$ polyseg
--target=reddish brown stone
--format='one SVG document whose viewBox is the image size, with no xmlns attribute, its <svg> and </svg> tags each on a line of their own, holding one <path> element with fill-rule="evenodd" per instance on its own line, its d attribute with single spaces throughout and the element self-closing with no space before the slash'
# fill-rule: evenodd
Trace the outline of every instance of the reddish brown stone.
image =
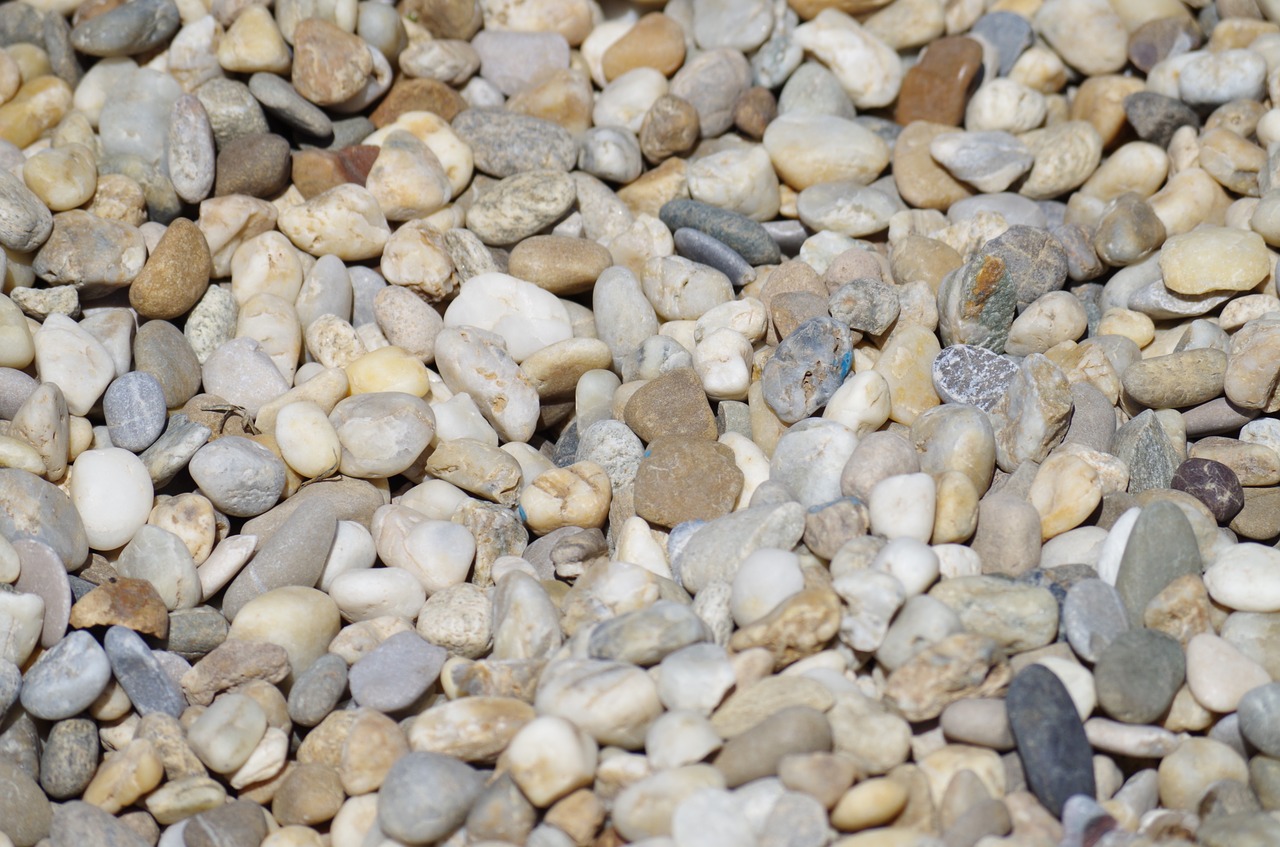
<svg viewBox="0 0 1280 847">
<path fill-rule="evenodd" d="M 309 199 L 335 186 L 346 183 L 364 185 L 369 171 L 377 157 L 380 148 L 370 145 L 355 145 L 336 151 L 310 149 L 293 152 L 291 180 L 305 199 Z"/>
<path fill-rule="evenodd" d="M 1151 20 L 1141 25 L 1130 34 L 1128 45 L 1128 56 L 1133 65 L 1145 74 L 1157 63 L 1175 55 L 1197 49 L 1202 44 L 1202 34 L 1196 23 L 1189 18 L 1170 17 Z"/>
<path fill-rule="evenodd" d="M 952 126 L 962 125 L 969 94 L 981 79 L 983 50 L 977 41 L 963 36 L 951 36 L 937 40 L 930 45 L 918 63 L 908 71 L 903 80 L 894 119 L 903 126 L 917 120 Z"/>
<path fill-rule="evenodd" d="M 85 594 L 71 609 L 69 623 L 72 628 L 83 629 L 91 627 L 120 625 L 141 633 L 163 639 L 167 637 L 169 626 L 168 612 L 163 600 L 151 583 L 145 580 L 120 577 L 103 584 Z"/>
<path fill-rule="evenodd" d="M 430 78 L 411 78 L 402 76 L 394 84 L 380 104 L 370 116 L 372 122 L 378 129 L 393 122 L 403 113 L 414 111 L 427 111 L 438 115 L 448 122 L 469 106 L 459 93 L 445 83 Z"/>
</svg>

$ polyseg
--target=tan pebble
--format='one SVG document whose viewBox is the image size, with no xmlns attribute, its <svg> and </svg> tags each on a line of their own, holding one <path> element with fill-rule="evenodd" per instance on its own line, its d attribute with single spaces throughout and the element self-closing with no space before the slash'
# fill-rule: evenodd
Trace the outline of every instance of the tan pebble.
<svg viewBox="0 0 1280 847">
<path fill-rule="evenodd" d="M 943 134 L 956 132 L 954 126 L 917 121 L 904 128 L 895 142 L 892 155 L 892 168 L 898 190 L 904 200 L 916 208 L 945 210 L 958 201 L 972 196 L 973 192 L 934 161 L 929 151 L 933 139 Z"/>
<path fill-rule="evenodd" d="M 164 777 L 164 769 L 150 742 L 144 739 L 133 739 L 127 746 L 108 756 L 98 768 L 93 779 L 85 789 L 83 796 L 84 801 L 98 807 L 111 814 L 116 814 L 153 790 Z"/>
<path fill-rule="evenodd" d="M 1054 453 L 1042 463 L 1032 483 L 1028 496 L 1041 518 L 1041 536 L 1046 540 L 1078 526 L 1091 514 L 1101 500 L 1102 492 L 1096 471 L 1084 460 L 1070 454 Z"/>
<path fill-rule="evenodd" d="M 831 813 L 830 819 L 833 826 L 843 832 L 855 832 L 888 824 L 898 816 L 906 805 L 908 798 L 907 789 L 897 780 L 881 777 L 863 781 L 849 789 L 840 799 Z"/>
<path fill-rule="evenodd" d="M 506 110 L 544 119 L 560 125 L 574 135 L 579 135 L 591 126 L 594 95 L 589 76 L 581 70 L 574 68 L 563 68 L 552 71 L 535 84 L 517 93 L 508 99 L 505 105 Z"/>
<path fill-rule="evenodd" d="M 1071 103 L 1070 116 L 1072 120 L 1083 120 L 1092 124 L 1101 137 L 1105 146 L 1111 146 L 1127 124 L 1123 102 L 1128 95 L 1145 89 L 1143 82 L 1137 78 L 1114 75 L 1106 75 L 1087 78 L 1081 85 Z"/>
<path fill-rule="evenodd" d="M 530 237 L 517 245 L 511 252 L 508 268 L 509 274 L 533 283 L 559 296 L 579 294 L 590 290 L 601 273 L 612 264 L 612 259 L 607 249 L 596 243 L 585 239 L 551 235 Z"/>
<path fill-rule="evenodd" d="M 661 12 L 652 12 L 640 18 L 635 25 L 605 51 L 601 60 L 603 73 L 606 81 L 611 81 L 638 67 L 651 67 L 668 77 L 676 72 L 685 61 L 685 36 L 679 23 Z"/>
<path fill-rule="evenodd" d="M 292 61 L 289 49 L 270 11 L 266 6 L 254 3 L 244 8 L 222 37 L 217 46 L 217 60 L 223 69 L 230 72 L 251 74 L 257 72 L 285 74 L 290 71 Z"/>
<path fill-rule="evenodd" d="M 65 211 L 82 205 L 93 197 L 97 184 L 97 164 L 91 149 L 79 143 L 71 143 L 38 153 L 27 160 L 23 168 L 22 175 L 27 186 L 54 212 Z"/>
<path fill-rule="evenodd" d="M 399 725 L 384 714 L 368 709 L 359 709 L 357 718 L 350 725 L 342 750 L 339 773 L 343 789 L 351 797 L 376 791 L 381 785 L 388 771 L 400 757 L 409 752 L 409 743 Z"/>
<path fill-rule="evenodd" d="M 38 139 L 43 132 L 56 125 L 66 115 L 72 104 L 73 94 L 71 87 L 57 76 L 47 75 L 31 78 L 24 74 L 28 80 L 21 86 L 12 99 L 0 107 L 0 139 L 10 142 L 20 148 L 26 148 Z"/>
<path fill-rule="evenodd" d="M 147 796 L 144 802 L 147 811 L 162 825 L 167 826 L 204 811 L 222 806 L 227 800 L 226 790 L 219 782 L 204 776 L 188 776 L 168 782 Z"/>
<path fill-rule="evenodd" d="M 359 394 L 383 392 L 402 392 L 425 398 L 432 391 L 426 368 L 420 360 L 398 347 L 389 346 L 364 354 L 345 366 L 352 396 Z"/>
<path fill-rule="evenodd" d="M 322 18 L 308 18 L 298 23 L 293 35 L 294 55 L 292 70 L 292 82 L 302 96 L 318 106 L 329 106 L 340 103 L 355 96 L 365 84 L 373 70 L 373 59 L 368 47 L 360 38 L 344 31 Z"/>
<path fill-rule="evenodd" d="M 345 798 L 339 776 L 335 769 L 327 765 L 316 763 L 298 765 L 290 771 L 278 788 L 272 800 L 271 811 L 278 822 L 284 825 L 296 824 L 309 826 L 331 820 L 341 806 Z"/>
</svg>

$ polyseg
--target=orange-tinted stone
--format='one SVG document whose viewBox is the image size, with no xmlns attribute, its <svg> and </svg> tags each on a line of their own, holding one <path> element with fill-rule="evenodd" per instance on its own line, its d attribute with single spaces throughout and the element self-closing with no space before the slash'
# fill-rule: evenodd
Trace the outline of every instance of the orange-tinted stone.
<svg viewBox="0 0 1280 847">
<path fill-rule="evenodd" d="M 459 93 L 445 83 L 429 78 L 412 78 L 401 76 L 394 84 L 370 117 L 375 127 L 381 128 L 393 122 L 403 113 L 413 111 L 424 111 L 436 114 L 449 122 L 460 112 L 469 107 Z"/>
<path fill-rule="evenodd" d="M 962 125 L 969 94 L 981 79 L 983 50 L 977 41 L 963 36 L 952 36 L 937 40 L 930 45 L 918 63 L 908 71 L 903 80 L 895 113 L 895 120 L 903 126 L 917 119 L 952 126 Z"/>
<path fill-rule="evenodd" d="M 684 62 L 686 50 L 683 31 L 676 21 L 659 11 L 644 16 L 626 33 L 606 50 L 602 58 L 602 67 L 606 80 L 610 81 L 637 67 L 652 67 L 667 76 L 674 74 Z"/>
</svg>

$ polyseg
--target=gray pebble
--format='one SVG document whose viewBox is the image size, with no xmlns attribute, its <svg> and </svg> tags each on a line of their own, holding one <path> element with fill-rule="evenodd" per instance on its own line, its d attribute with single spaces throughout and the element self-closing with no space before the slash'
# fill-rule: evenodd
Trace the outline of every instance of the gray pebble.
<svg viewBox="0 0 1280 847">
<path fill-rule="evenodd" d="M 843 87 L 832 72 L 817 61 L 809 61 L 801 65 L 792 73 L 779 94 L 777 109 L 779 116 L 789 113 L 831 115 L 852 120 L 856 113 L 854 105 Z"/>
<path fill-rule="evenodd" d="M 673 232 L 684 227 L 692 228 L 703 232 L 722 242 L 735 251 L 751 265 L 776 264 L 781 260 L 779 247 L 762 225 L 741 214 L 694 200 L 676 199 L 663 204 L 659 212 L 660 219 Z"/>
<path fill-rule="evenodd" d="M 650 666 L 658 663 L 667 655 L 685 647 L 710 640 L 711 633 L 690 606 L 667 600 L 660 600 L 647 608 L 623 614 L 605 621 L 593 629 L 587 643 L 587 653 L 590 658 L 627 662 L 643 666 Z"/>
<path fill-rule="evenodd" d="M 345 659 L 335 653 L 327 653 L 309 666 L 295 681 L 288 694 L 288 714 L 295 724 L 310 727 L 318 725 L 335 707 L 347 689 L 348 667 Z"/>
<path fill-rule="evenodd" d="M 0 757 L 0 819 L 3 823 L 3 831 L 16 847 L 33 847 L 50 833 L 52 806 L 32 777 L 15 764 Z M 77 844 L 91 844 L 95 842 L 54 842 L 57 846 Z"/>
<path fill-rule="evenodd" d="M 20 669 L 7 659 L 0 658 L 0 722 L 2 722 L 9 709 L 18 699 L 22 682 L 22 675 Z"/>
<path fill-rule="evenodd" d="M 170 179 L 178 196 L 185 202 L 195 204 L 208 197 L 214 183 L 216 155 L 213 129 L 204 107 L 195 95 L 185 93 L 175 101 L 171 111 L 168 131 L 167 164 Z"/>
<path fill-rule="evenodd" d="M 42 655 L 26 674 L 20 697 L 24 709 L 34 717 L 46 720 L 59 720 L 71 717 L 87 708 L 105 688 L 111 676 L 111 666 L 105 653 L 88 631 L 78 630 L 70 633 L 56 645 Z"/>
<path fill-rule="evenodd" d="M 440 840 L 454 831 L 465 821 L 469 810 L 484 788 L 484 776 L 462 762 L 446 756 L 427 752 L 414 752 L 401 757 L 390 769 L 378 793 L 377 823 L 385 834 L 408 844 L 423 844 Z"/>
<path fill-rule="evenodd" d="M 999 60 L 999 76 L 1007 76 L 1020 55 L 1034 43 L 1034 33 L 1030 24 L 1025 17 L 1011 12 L 998 11 L 985 14 L 976 21 L 969 33 L 981 37 L 995 47 Z"/>
<path fill-rule="evenodd" d="M 178 413 L 170 417 L 165 432 L 148 448 L 140 456 L 156 489 L 166 487 L 179 472 L 185 468 L 198 450 L 207 443 L 212 433 L 208 426 L 190 421 L 185 414 Z"/>
<path fill-rule="evenodd" d="M 58 554 L 68 571 L 78 570 L 88 557 L 88 543 L 83 524 L 78 513 L 68 497 L 57 487 L 25 471 L 0 467 L 0 535 L 12 543 L 20 538 L 30 538 L 48 545 Z"/>
<path fill-rule="evenodd" d="M 714 237 L 699 230 L 683 226 L 674 232 L 674 243 L 678 254 L 693 261 L 716 269 L 725 274 L 735 287 L 740 287 L 756 279 L 756 271 L 736 251 Z"/>
<path fill-rule="evenodd" d="M 877 662 L 890 671 L 903 665 L 915 655 L 950 636 L 965 631 L 960 619 L 950 607 L 930 595 L 917 595 L 908 599 L 895 616 L 876 652 Z"/>
<path fill-rule="evenodd" d="M 361 143 L 377 129 L 367 117 L 360 115 L 332 122 L 332 140 L 327 149 L 334 150 L 339 150 L 345 147 Z"/>
<path fill-rule="evenodd" d="M 282 461 L 268 449 L 246 438 L 239 436 L 227 436 L 209 443 L 196 452 L 188 466 L 193 478 L 202 491 L 218 509 L 233 517 L 252 517 L 267 511 L 278 501 L 285 485 L 285 467 Z"/>
<path fill-rule="evenodd" d="M 0 170 L 0 245 L 16 252 L 27 253 L 38 249 L 50 236 L 53 226 L 52 214 L 40 199 L 28 188 L 21 178 L 6 170 Z"/>
<path fill-rule="evenodd" d="M 776 486 L 788 500 L 784 502 L 751 506 L 704 524 L 691 526 L 682 531 L 679 527 L 673 530 L 668 539 L 669 554 L 678 583 L 693 593 L 715 580 L 731 581 L 742 561 L 754 551 L 764 547 L 774 547 L 789 550 L 803 537 L 805 512 L 801 505 L 791 501 L 784 487 Z"/>
<path fill-rule="evenodd" d="M 577 161 L 577 145 L 567 130 L 547 120 L 507 111 L 488 109 L 470 109 L 460 113 L 453 121 L 452 128 L 472 149 L 476 169 L 493 177 L 504 178 L 530 171 L 547 170 L 565 172 L 572 171 Z"/>
<path fill-rule="evenodd" d="M 505 95 L 510 96 L 530 87 L 534 81 L 558 69 L 570 67 L 570 47 L 563 35 L 553 31 L 535 32 L 494 29 L 483 29 L 472 38 L 471 46 L 480 58 L 480 75 Z"/>
<path fill-rule="evenodd" d="M 55 808 L 50 834 L 53 847 L 153 847 L 145 838 L 116 817 L 97 807 L 85 802 L 73 800 Z"/>
<path fill-rule="evenodd" d="M 110 661 L 113 675 L 124 690 L 137 713 L 142 716 L 155 712 L 162 712 L 178 718 L 188 705 L 180 687 L 171 680 L 153 655 L 151 650 L 136 632 L 121 626 L 113 626 L 108 629 L 104 641 L 105 650 Z"/>
<path fill-rule="evenodd" d="M 596 422 L 579 435 L 574 461 L 592 461 L 604 468 L 615 492 L 627 487 L 634 479 L 644 455 L 644 447 L 639 437 L 623 422 L 610 419 Z"/>
<path fill-rule="evenodd" d="M 1019 366 L 1014 360 L 979 346 L 964 344 L 954 344 L 943 349 L 934 360 L 932 367 L 932 377 L 934 388 L 944 403 L 973 405 L 989 413 L 1005 393 Z"/>
<path fill-rule="evenodd" d="M 1189 521 L 1179 506 L 1169 501 L 1156 501 L 1142 509 L 1130 533 L 1117 572 L 1115 587 L 1127 609 L 1131 625 L 1136 628 L 1143 626 L 1143 617 L 1147 604 L 1173 580 L 1184 575 L 1199 576 L 1202 570 L 1202 562 L 1195 534 Z"/>
<path fill-rule="evenodd" d="M 137 453 L 143 451 L 154 442 L 165 428 L 167 408 L 163 389 L 156 379 L 144 371 L 132 371 L 114 380 L 105 392 L 102 403 L 103 411 L 112 445 Z"/>
<path fill-rule="evenodd" d="M 0 419 L 12 420 L 22 406 L 39 385 L 35 379 L 22 371 L 12 368 L 0 367 Z"/>
<path fill-rule="evenodd" d="M 352 696 L 359 704 L 385 712 L 394 712 L 412 705 L 434 684 L 448 655 L 446 650 L 425 640 L 415 632 L 402 632 L 392 636 L 360 659 L 350 669 L 348 682 Z"/>
<path fill-rule="evenodd" d="M 249 90 L 267 112 L 291 127 L 314 138 L 327 138 L 334 134 L 334 123 L 323 110 L 303 98 L 289 82 L 277 74 L 260 72 L 252 75 L 248 83 Z"/>
<path fill-rule="evenodd" d="M 1240 730 L 1245 739 L 1262 753 L 1272 757 L 1280 757 L 1280 707 L 1280 683 L 1271 683 L 1253 689 L 1246 693 L 1240 701 L 1237 710 Z"/>
<path fill-rule="evenodd" d="M 1118 428 L 1111 441 L 1110 452 L 1126 462 L 1130 471 L 1128 491 L 1133 495 L 1150 489 L 1170 487 L 1173 475 L 1180 463 L 1177 451 L 1164 428 L 1160 424 L 1154 411 L 1147 409 Z"/>
<path fill-rule="evenodd" d="M 337 519 L 329 504 L 322 500 L 311 500 L 301 504 L 289 517 L 263 544 L 255 556 L 226 589 L 221 612 L 230 621 L 244 605 L 261 594 L 274 589 L 294 585 L 313 587 L 319 580 L 337 532 Z"/>
<path fill-rule="evenodd" d="M 705 139 L 720 136 L 732 126 L 734 107 L 740 97 L 751 85 L 751 67 L 740 51 L 729 48 L 716 48 L 689 57 L 671 80 L 670 93 L 688 101 L 698 113 L 701 134 Z"/>
<path fill-rule="evenodd" d="M 217 148 L 222 149 L 229 142 L 240 137 L 269 132 L 269 127 L 261 107 L 245 83 L 220 77 L 207 81 L 196 90 L 195 94 L 205 109 L 214 134 Z"/>
<path fill-rule="evenodd" d="M 43 32 L 43 21 L 45 13 L 27 4 L 6 4 L 0 7 L 0 45 L 6 46 L 25 42 L 40 45 Z"/>
<path fill-rule="evenodd" d="M 1096 279 L 1107 268 L 1098 257 L 1089 232 L 1077 223 L 1065 223 L 1050 228 L 1050 232 L 1063 248 L 1067 260 L 1068 276 L 1070 280 L 1078 282 Z M 1090 322 L 1090 335 L 1096 326 L 1096 322 Z"/>
<path fill-rule="evenodd" d="M 130 578 L 146 580 L 153 585 L 169 609 L 193 607 L 201 600 L 201 590 L 194 562 L 182 539 L 173 533 L 153 524 L 142 526 L 120 553 L 115 566 L 120 575 Z"/>
<path fill-rule="evenodd" d="M 189 661 L 196 661 L 223 643 L 227 638 L 229 627 L 227 620 L 215 609 L 209 606 L 200 606 L 195 608 L 175 610 L 169 614 L 169 629 L 167 644 L 169 651 L 176 654 Z"/>
<path fill-rule="evenodd" d="M 1062 609 L 1061 628 L 1075 653 L 1085 661 L 1094 662 L 1114 639 L 1130 629 L 1128 612 L 1120 595 L 1115 588 L 1099 579 L 1085 579 L 1068 589 Z"/>
<path fill-rule="evenodd" d="M 148 51 L 169 41 L 181 23 L 179 12 L 173 0 L 132 0 L 76 25 L 71 32 L 71 42 L 78 51 L 88 55 L 102 57 L 130 56 Z"/>
<path fill-rule="evenodd" d="M 1123 105 L 1127 120 L 1141 139 L 1166 148 L 1175 131 L 1186 125 L 1199 129 L 1201 122 L 1195 110 L 1180 100 L 1150 91 L 1140 91 L 1126 96 Z"/>
<path fill-rule="evenodd" d="M 624 381 L 649 380 L 677 369 L 691 369 L 693 365 L 692 354 L 677 341 L 667 336 L 653 335 L 645 339 L 633 353 L 621 362 L 622 377 Z"/>
<path fill-rule="evenodd" d="M 77 718 L 57 722 L 50 730 L 42 752 L 40 771 L 40 785 L 49 796 L 58 800 L 66 800 L 80 795 L 90 782 L 97 768 L 100 749 L 97 725 L 91 719 Z"/>
<path fill-rule="evenodd" d="M 115 153 L 102 157 L 99 161 L 99 174 L 122 174 L 134 180 L 142 189 L 150 221 L 167 224 L 183 213 L 183 205 L 169 177 L 157 165 L 137 155 L 121 153 Z"/>
<path fill-rule="evenodd" d="M 11 543 L 20 561 L 20 576 L 13 586 L 18 592 L 38 595 L 44 602 L 44 610 L 41 645 L 47 648 L 54 646 L 66 632 L 69 620 L 72 598 L 65 566 L 55 551 L 45 543 L 28 538 L 18 538 Z"/>
<path fill-rule="evenodd" d="M 872 278 L 860 278 L 843 285 L 831 295 L 828 306 L 831 316 L 847 324 L 851 329 L 873 335 L 880 335 L 889 330 L 899 316 L 900 304 L 897 287 Z"/>
<path fill-rule="evenodd" d="M 582 136 L 578 152 L 578 169 L 603 180 L 616 183 L 628 184 L 638 178 L 643 170 L 643 161 L 639 142 L 635 134 L 625 127 L 604 126 L 590 128 Z"/>
<path fill-rule="evenodd" d="M 858 440 L 850 429 L 839 422 L 818 418 L 799 421 L 783 434 L 776 444 L 770 464 L 770 480 L 783 483 L 796 501 L 807 508 L 832 502 L 842 496 L 841 486 L 842 472 L 854 451 Z"/>
<path fill-rule="evenodd" d="M 776 221 L 763 222 L 762 226 L 770 237 L 774 240 L 783 254 L 793 256 L 798 253 L 804 243 L 811 235 L 805 226 L 799 220 L 780 220 Z"/>
<path fill-rule="evenodd" d="M 765 401 L 778 417 L 786 423 L 795 423 L 822 408 L 843 382 L 851 367 L 853 341 L 851 332 L 847 326 L 829 316 L 807 319 L 779 344 L 774 355 L 765 365 L 761 379 Z"/>
<path fill-rule="evenodd" d="M 539 232 L 564 216 L 572 207 L 576 198 L 575 181 L 565 173 L 553 170 L 531 170 L 505 178 L 481 194 L 469 211 L 467 219 L 468 226 L 485 244 L 500 246 L 513 244 Z"/>
<path fill-rule="evenodd" d="M 1182 649 L 1177 641 L 1157 631 L 1138 628 L 1118 635 L 1102 653 L 1094 667 L 1094 675 L 1099 704 L 1105 713 L 1116 719 L 1127 723 L 1146 724 L 1157 720 L 1168 709 L 1185 678 L 1185 660 Z"/>
</svg>

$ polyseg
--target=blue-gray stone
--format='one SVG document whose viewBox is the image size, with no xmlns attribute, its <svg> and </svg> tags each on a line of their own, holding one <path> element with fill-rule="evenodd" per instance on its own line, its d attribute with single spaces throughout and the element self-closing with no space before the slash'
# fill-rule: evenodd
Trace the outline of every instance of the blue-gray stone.
<svg viewBox="0 0 1280 847">
<path fill-rule="evenodd" d="M 848 282 L 830 295 L 828 309 L 832 317 L 847 324 L 851 329 L 871 335 L 880 335 L 889 330 L 897 319 L 900 311 L 900 302 L 896 287 L 872 278 L 859 278 Z"/>
<path fill-rule="evenodd" d="M 740 287 L 756 278 L 755 270 L 733 249 L 718 239 L 699 230 L 683 226 L 674 232 L 674 242 L 676 250 L 680 255 L 693 261 L 716 269 L 724 273 L 735 287 Z"/>
<path fill-rule="evenodd" d="M 976 21 L 971 29 L 969 34 L 980 36 L 995 47 L 999 59 L 998 76 L 1007 76 L 1020 55 L 1034 43 L 1034 34 L 1031 25 L 1025 17 L 1011 12 L 998 11 L 985 14 Z"/>
<path fill-rule="evenodd" d="M 114 676 L 124 690 L 137 713 L 142 716 L 155 712 L 163 712 L 176 718 L 180 716 L 188 704 L 179 686 L 169 677 L 141 637 L 134 631 L 121 626 L 112 626 L 107 631 L 104 643 Z"/>
<path fill-rule="evenodd" d="M 80 23 L 73 28 L 70 35 L 71 42 L 78 51 L 91 56 L 106 57 L 130 56 L 145 52 L 165 44 L 177 31 L 181 22 L 179 11 L 173 0 L 132 0 Z"/>
<path fill-rule="evenodd" d="M 31 776 L 12 762 L 0 757 L 0 823 L 4 826 L 0 829 L 16 847 L 33 847 L 49 834 L 52 811 L 51 805 Z M 98 842 L 80 842 L 78 846 L 68 842 L 55 843 L 55 847 L 77 847 Z"/>
<path fill-rule="evenodd" d="M 1099 579 L 1085 579 L 1069 588 L 1062 606 L 1061 627 L 1069 644 L 1079 657 L 1088 662 L 1096 662 L 1103 651 L 1117 637 L 1130 629 L 1128 612 L 1118 591 L 1112 586 Z"/>
<path fill-rule="evenodd" d="M 56 486 L 26 471 L 9 468 L 0 468 L 0 535 L 12 542 L 22 538 L 29 538 L 46 544 L 58 554 L 68 571 L 79 570 L 89 555 L 87 538 L 80 516 L 65 493 Z"/>
<path fill-rule="evenodd" d="M 151 446 L 164 430 L 166 422 L 166 408 L 164 392 L 159 382 L 150 374 L 140 371 L 132 371 L 114 380 L 107 388 L 102 401 L 103 413 L 112 445 L 137 453 Z"/>
<path fill-rule="evenodd" d="M 359 704 L 385 712 L 394 712 L 412 705 L 435 683 L 448 654 L 446 650 L 425 640 L 415 632 L 402 632 L 392 636 L 361 658 L 349 669 L 348 682 L 352 696 Z"/>
<path fill-rule="evenodd" d="M 938 332 L 944 347 L 959 344 L 975 345 L 999 353 L 1003 352 L 1016 311 L 1017 289 L 1002 257 L 993 253 L 980 253 L 974 255 L 966 264 L 947 274 L 940 284 L 938 295 Z"/>
<path fill-rule="evenodd" d="M 1054 673 L 1041 665 L 1032 664 L 1017 675 L 1010 684 L 1005 703 L 1009 722 L 1029 787 L 1044 806 L 1056 817 L 1061 817 L 1064 804 L 1071 797 L 1080 793 L 1092 799 L 1096 792 L 1091 747 L 1074 704 L 1066 688 Z"/>
<path fill-rule="evenodd" d="M 54 808 L 50 837 L 53 847 L 151 847 L 150 842 L 116 817 L 99 808 L 88 803 L 74 800 Z"/>
<path fill-rule="evenodd" d="M 623 614 L 605 621 L 592 630 L 587 646 L 589 658 L 627 662 L 646 667 L 656 664 L 669 654 L 690 645 L 710 640 L 711 634 L 706 625 L 688 605 L 666 600 L 660 600 L 647 608 Z"/>
<path fill-rule="evenodd" d="M 778 246 L 782 253 L 789 256 L 797 255 L 804 242 L 813 234 L 798 220 L 776 220 L 762 223 L 762 226 Z"/>
<path fill-rule="evenodd" d="M 399 758 L 389 771 L 378 793 L 377 810 L 379 828 L 389 836 L 407 844 L 427 844 L 443 839 L 462 825 L 472 805 L 483 790 L 485 780 L 481 773 L 457 759 L 435 753 L 413 752 Z"/>
<path fill-rule="evenodd" d="M 778 345 L 774 355 L 765 365 L 762 376 L 762 387 L 765 401 L 782 422 L 790 424 L 810 416 L 823 407 L 843 382 L 851 367 L 853 343 L 850 328 L 831 317 L 815 317 L 803 322 Z"/>
<path fill-rule="evenodd" d="M 56 645 L 42 655 L 26 674 L 20 696 L 23 708 L 34 717 L 46 720 L 60 720 L 74 716 L 87 708 L 103 692 L 111 677 L 111 665 L 105 652 L 88 631 L 78 630 L 68 634 Z"/>
<path fill-rule="evenodd" d="M 777 244 L 761 224 L 741 214 L 698 201 L 685 199 L 675 199 L 664 204 L 659 211 L 660 218 L 673 232 L 684 227 L 696 229 L 717 239 L 739 254 L 745 261 L 752 265 L 777 264 L 782 256 Z"/>
<path fill-rule="evenodd" d="M 226 436 L 206 444 L 195 453 L 188 464 L 188 468 L 197 485 L 221 512 L 234 517 L 250 517 L 260 515 L 276 504 L 285 487 L 286 469 L 282 460 L 265 447 L 243 436 Z"/>
<path fill-rule="evenodd" d="M 1066 254 L 1060 242 L 1041 226 L 1015 224 L 1003 233 L 989 241 L 976 252 L 976 256 L 998 256 L 1003 260 L 1008 277 L 1016 292 L 1016 305 L 1021 310 L 1047 292 L 1063 289 L 1068 271 Z"/>
<path fill-rule="evenodd" d="M 347 688 L 348 666 L 345 659 L 335 653 L 327 653 L 309 666 L 295 681 L 289 692 L 287 703 L 288 714 L 295 724 L 310 727 L 317 725 L 334 709 Z"/>
</svg>

